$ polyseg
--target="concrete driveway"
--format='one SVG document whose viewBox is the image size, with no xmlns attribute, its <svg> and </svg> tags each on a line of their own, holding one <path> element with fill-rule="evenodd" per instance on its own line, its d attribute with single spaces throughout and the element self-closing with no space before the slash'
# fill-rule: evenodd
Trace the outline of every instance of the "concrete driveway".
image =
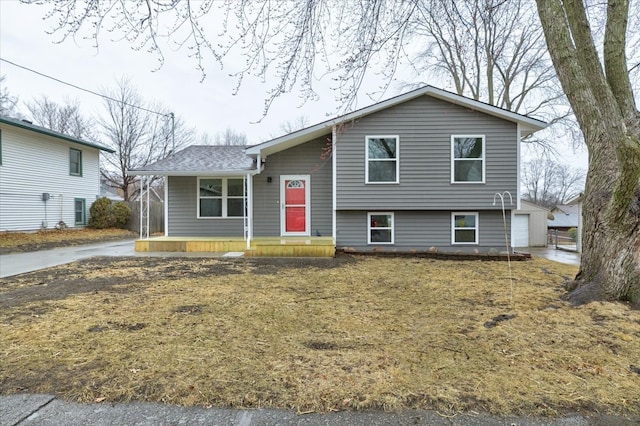
<svg viewBox="0 0 640 426">
<path fill-rule="evenodd" d="M 134 239 L 115 241 L 83 245 L 63 247 L 48 250 L 0 255 L 0 278 L 11 276 L 69 263 L 96 256 L 112 256 L 116 257 L 123 256 L 151 257 L 240 257 L 244 254 L 240 252 L 218 253 L 219 252 L 204 253 L 164 252 L 134 252 Z"/>
<path fill-rule="evenodd" d="M 0 255 L 0 278 L 6 277 L 68 263 L 95 256 L 130 256 L 134 255 L 134 239 L 108 242 L 56 248 L 55 249 L 31 252 Z"/>
<path fill-rule="evenodd" d="M 580 265 L 580 253 L 576 252 L 557 249 L 550 247 L 528 247 L 524 248 L 516 248 L 515 251 L 519 253 L 528 253 L 532 255 L 532 257 L 539 257 L 544 258 L 561 263 L 578 266 Z"/>
</svg>

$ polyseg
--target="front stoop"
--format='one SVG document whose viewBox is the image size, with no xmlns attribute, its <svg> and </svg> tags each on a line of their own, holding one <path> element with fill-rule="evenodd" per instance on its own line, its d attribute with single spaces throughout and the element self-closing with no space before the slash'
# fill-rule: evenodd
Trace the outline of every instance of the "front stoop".
<svg viewBox="0 0 640 426">
<path fill-rule="evenodd" d="M 250 249 L 246 249 L 246 240 L 238 238 L 176 237 L 159 237 L 135 241 L 135 252 L 223 252 L 239 252 L 248 257 L 333 257 L 335 253 L 335 246 L 331 237 L 258 237 L 252 240 Z"/>
<path fill-rule="evenodd" d="M 288 237 L 284 238 L 256 238 L 251 245 L 251 249 L 245 251 L 245 256 L 250 257 L 333 257 L 335 254 L 335 246 L 332 238 L 322 237 Z"/>
</svg>

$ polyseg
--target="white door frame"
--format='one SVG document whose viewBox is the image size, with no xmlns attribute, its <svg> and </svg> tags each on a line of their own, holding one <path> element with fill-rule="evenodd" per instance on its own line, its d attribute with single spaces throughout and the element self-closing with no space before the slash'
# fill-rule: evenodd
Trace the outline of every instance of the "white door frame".
<svg viewBox="0 0 640 426">
<path fill-rule="evenodd" d="M 281 236 L 310 236 L 310 212 L 311 208 L 310 191 L 310 175 L 280 175 L 280 205 L 281 207 L 280 216 Z M 285 188 L 284 183 L 288 180 L 305 180 L 305 232 L 286 232 L 286 220 L 285 197 Z"/>
</svg>

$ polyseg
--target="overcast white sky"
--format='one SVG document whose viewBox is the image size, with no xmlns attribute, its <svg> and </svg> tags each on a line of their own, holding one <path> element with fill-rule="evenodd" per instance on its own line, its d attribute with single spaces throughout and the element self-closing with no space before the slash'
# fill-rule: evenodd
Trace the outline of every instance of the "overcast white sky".
<svg viewBox="0 0 640 426">
<path fill-rule="evenodd" d="M 303 105 L 298 92 L 283 96 L 273 104 L 267 116 L 257 123 L 262 117 L 264 102 L 270 86 L 257 79 L 246 79 L 236 97 L 232 93 L 237 80 L 229 76 L 234 64 L 230 61 L 227 68 L 221 70 L 218 64 L 211 63 L 206 67 L 207 77 L 202 83 L 200 73 L 186 51 L 165 49 L 166 62 L 159 70 L 154 71 L 158 64 L 156 56 L 145 51 L 134 51 L 128 42 L 112 42 L 107 35 L 102 37 L 98 51 L 86 40 L 70 40 L 56 45 L 57 37 L 45 33 L 52 28 L 52 22 L 43 20 L 47 7 L 20 4 L 17 0 L 0 0 L 0 57 L 75 85 L 98 92 L 115 85 L 115 79 L 127 77 L 147 101 L 158 101 L 184 119 L 188 125 L 211 135 L 229 128 L 245 133 L 250 144 L 262 142 L 280 134 L 280 124 L 301 115 L 308 117 L 310 125 L 332 117 L 340 108 L 330 87 L 331 79 L 317 82 L 320 97 L 319 101 L 310 101 Z M 103 107 L 100 98 L 0 61 L 0 74 L 7 76 L 5 82 L 11 94 L 19 97 L 21 111 L 25 112 L 24 103 L 45 94 L 54 101 L 62 102 L 66 99 L 77 99 L 86 113 L 92 115 L 100 113 Z M 573 153 L 566 142 L 560 142 L 566 155 L 560 160 L 586 169 L 586 152 Z M 361 96 L 358 108 L 374 102 Z M 432 81 L 432 85 L 446 89 L 446 82 Z M 398 94 L 394 86 L 383 98 Z M 376 86 L 374 82 L 369 89 Z"/>
<path fill-rule="evenodd" d="M 212 134 L 230 128 L 246 133 L 250 143 L 259 143 L 281 133 L 279 127 L 281 123 L 301 115 L 307 116 L 312 124 L 324 120 L 337 108 L 330 90 L 323 90 L 321 100 L 298 107 L 303 103 L 296 92 L 277 101 L 261 123 L 254 123 L 261 119 L 268 86 L 257 79 L 246 79 L 236 97 L 232 95 L 236 80 L 229 76 L 231 68 L 221 70 L 219 64 L 211 63 L 206 69 L 207 77 L 202 83 L 200 73 L 186 51 L 165 50 L 166 62 L 159 70 L 154 71 L 158 63 L 156 55 L 142 51 L 134 51 L 127 42 L 111 42 L 107 35 L 101 39 L 99 50 L 93 48 L 89 40 L 68 40 L 60 45 L 53 42 L 58 38 L 45 32 L 52 27 L 52 22 L 42 20 L 48 8 L 21 4 L 16 0 L 0 0 L 0 57 L 59 79 L 101 93 L 105 87 L 115 87 L 115 79 L 127 77 L 146 100 L 157 100 L 200 131 Z M 18 96 L 21 104 L 45 94 L 53 100 L 61 102 L 66 98 L 79 100 L 84 110 L 92 114 L 101 110 L 102 102 L 100 98 L 0 61 L 0 74 L 6 76 L 5 84 L 12 95 Z"/>
</svg>

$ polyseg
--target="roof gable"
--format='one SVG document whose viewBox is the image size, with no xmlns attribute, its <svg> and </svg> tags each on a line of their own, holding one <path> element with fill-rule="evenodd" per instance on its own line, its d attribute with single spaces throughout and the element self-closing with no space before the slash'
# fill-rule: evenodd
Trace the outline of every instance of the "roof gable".
<svg viewBox="0 0 640 426">
<path fill-rule="evenodd" d="M 246 152 L 251 155 L 267 155 L 284 150 L 316 138 L 331 133 L 334 125 L 358 119 L 363 117 L 422 96 L 429 96 L 506 120 L 516 123 L 520 126 L 521 137 L 542 129 L 548 126 L 545 122 L 522 115 L 431 86 L 425 86 L 419 89 L 400 95 L 361 109 L 320 123 L 248 148 Z"/>
<path fill-rule="evenodd" d="M 34 125 L 28 121 L 20 120 L 4 116 L 0 116 L 0 123 L 14 127 L 24 129 L 36 133 L 52 137 L 76 144 L 92 148 L 111 153 L 115 152 L 113 149 L 100 145 L 66 135 L 40 126 Z"/>
</svg>

